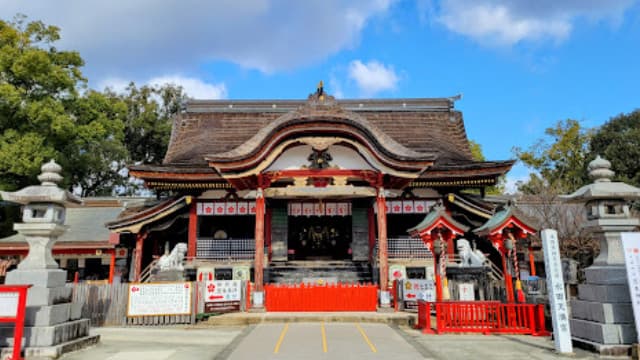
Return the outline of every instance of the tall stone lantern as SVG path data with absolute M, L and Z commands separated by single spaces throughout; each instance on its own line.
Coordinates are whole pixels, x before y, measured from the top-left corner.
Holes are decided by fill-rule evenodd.
M 65 350 L 96 342 L 99 338 L 89 336 L 89 319 L 81 319 L 81 304 L 71 303 L 72 288 L 65 286 L 67 276 L 65 271 L 59 268 L 52 256 L 52 248 L 58 237 L 69 228 L 65 225 L 65 205 L 82 202 L 77 197 L 57 186 L 62 179 L 60 166 L 52 160 L 41 167 L 42 172 L 38 177 L 42 184 L 27 187 L 15 192 L 0 192 L 3 200 L 24 205 L 22 223 L 14 223 L 14 229 L 24 236 L 29 245 L 28 255 L 14 270 L 7 273 L 5 284 L 29 284 L 34 285 L 28 290 L 24 335 L 25 357 L 33 357 L 56 358 Z M 13 329 L 6 327 L 0 327 L 0 347 L 6 346 L 12 343 Z M 4 339 L 8 339 L 8 343 L 3 343 Z
M 631 345 L 637 339 L 630 294 L 628 289 L 623 250 L 621 238 L 621 233 L 636 230 L 640 224 L 640 220 L 631 216 L 629 206 L 629 201 L 640 199 L 640 189 L 624 183 L 610 181 L 614 175 L 610 162 L 599 156 L 588 165 L 589 175 L 595 182 L 582 187 L 572 194 L 563 197 L 571 202 L 585 203 L 587 221 L 582 227 L 600 242 L 600 253 L 596 258 L 593 265 L 585 269 L 586 283 L 578 286 L 578 299 L 571 302 L 571 329 L 574 342 L 597 351 L 603 355 L 626 355 Z

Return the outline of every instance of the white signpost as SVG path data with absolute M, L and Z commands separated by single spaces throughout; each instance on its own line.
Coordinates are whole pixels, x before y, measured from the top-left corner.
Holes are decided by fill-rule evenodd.
M 621 233 L 622 243 L 625 259 L 628 283 L 631 297 L 636 329 L 640 329 L 640 249 L 640 232 Z M 640 332 L 638 335 L 638 341 L 640 344 Z
M 554 341 L 556 351 L 560 353 L 573 353 L 569 321 L 569 315 L 565 295 L 565 290 L 560 257 L 559 244 L 556 230 L 546 229 L 541 232 L 545 264 L 547 286 L 552 317 Z
M 191 284 L 188 282 L 180 282 L 176 283 L 140 284 L 131 284 L 129 287 L 129 298 L 127 312 L 127 316 L 131 317 L 136 316 L 175 315 L 186 315 L 191 314 Z

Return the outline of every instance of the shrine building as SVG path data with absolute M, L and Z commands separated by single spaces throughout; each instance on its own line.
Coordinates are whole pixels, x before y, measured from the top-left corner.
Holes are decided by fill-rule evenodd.
M 515 276 L 521 276 L 507 265 L 512 250 L 526 255 L 527 245 L 509 243 L 509 238 L 525 238 L 535 230 L 508 207 L 500 208 L 484 198 L 486 188 L 496 185 L 499 178 L 509 171 L 515 161 L 477 161 L 473 159 L 461 112 L 454 107 L 459 97 L 400 99 L 334 99 L 320 87 L 305 100 L 189 100 L 182 113 L 175 118 L 167 152 L 161 165 L 136 165 L 129 168 L 131 175 L 144 180 L 146 186 L 167 198 L 154 207 L 131 211 L 106 225 L 110 231 L 119 235 L 120 245 L 132 247 L 132 280 L 141 281 L 153 259 L 178 243 L 187 243 L 187 267 L 197 279 L 251 279 L 259 292 L 266 283 L 307 281 L 311 278 L 329 281 L 374 281 L 384 290 L 393 278 L 428 278 L 434 276 L 434 253 L 448 263 L 456 259 L 458 239 L 465 238 L 499 268 Z M 534 271 L 522 257 L 518 268 Z

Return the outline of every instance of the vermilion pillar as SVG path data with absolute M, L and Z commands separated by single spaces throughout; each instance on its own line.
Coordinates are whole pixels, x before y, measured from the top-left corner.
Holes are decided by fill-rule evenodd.
M 116 261 L 115 249 L 111 251 L 109 273 L 108 283 L 111 284 L 113 283 L 114 276 L 115 270 L 115 259 Z
M 195 201 L 191 201 L 189 211 L 188 236 L 188 244 L 187 257 L 192 259 L 196 257 L 197 243 L 197 210 Z
M 258 187 L 256 199 L 256 209 L 255 232 L 255 248 L 254 271 L 254 279 L 256 291 L 262 292 L 263 290 L 264 246 L 264 231 L 265 209 L 265 200 L 263 194 L 262 189 Z
M 532 248 L 529 248 L 528 251 L 530 267 L 530 275 L 532 276 L 536 276 L 535 260 L 533 250 Z
M 139 282 L 142 268 L 143 242 L 146 235 L 142 233 L 138 233 L 136 236 L 135 259 L 135 265 L 134 282 Z
M 383 187 L 378 190 L 377 203 L 378 237 L 379 264 L 380 277 L 380 291 L 387 291 L 388 285 L 388 252 L 387 229 L 386 206 L 386 201 L 384 196 Z
M 507 255 L 504 251 L 502 254 L 502 261 L 504 278 L 506 291 L 507 301 L 509 303 L 514 303 L 515 301 L 514 291 L 513 286 L 513 280 L 511 275 L 508 271 L 507 262 Z

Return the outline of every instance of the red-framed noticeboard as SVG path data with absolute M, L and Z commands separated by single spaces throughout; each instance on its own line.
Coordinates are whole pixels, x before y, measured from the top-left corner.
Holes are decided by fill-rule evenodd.
M 0 285 L 0 323 L 14 323 L 14 342 L 12 356 L 8 359 L 15 360 L 22 360 L 21 353 L 21 348 L 24 326 L 27 291 L 33 285 Z

